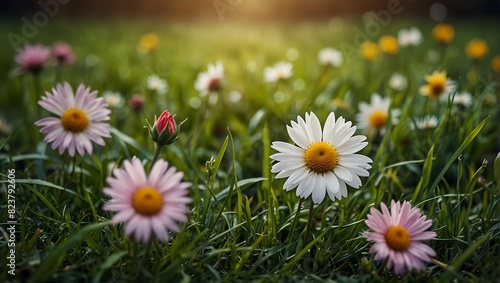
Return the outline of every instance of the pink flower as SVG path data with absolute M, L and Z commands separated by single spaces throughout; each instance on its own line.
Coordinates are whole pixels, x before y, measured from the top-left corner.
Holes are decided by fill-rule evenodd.
M 97 98 L 97 91 L 92 91 L 81 84 L 76 91 L 76 96 L 69 84 L 66 82 L 62 84 L 57 84 L 55 89 L 51 93 L 47 92 L 46 96 L 42 97 L 38 104 L 48 111 L 57 115 L 59 117 L 48 117 L 35 122 L 35 125 L 43 127 L 39 132 L 47 134 L 44 139 L 46 143 L 52 143 L 52 149 L 59 148 L 59 154 L 63 154 L 64 150 L 68 150 L 70 156 L 74 156 L 77 151 L 82 157 L 85 153 L 92 154 L 93 150 L 92 141 L 102 146 L 106 145 L 102 137 L 111 137 L 109 131 L 110 125 L 104 122 L 110 119 L 109 115 L 111 112 L 108 108 L 103 98 Z
M 17 73 L 27 73 L 25 72 L 39 73 L 43 68 L 50 58 L 50 49 L 40 44 L 34 45 L 26 45 L 22 48 L 18 50 L 18 52 L 14 58 L 15 61 L 21 66 L 17 69 Z
M 157 120 L 155 124 L 157 131 L 161 134 L 164 130 L 166 125 L 167 127 L 168 125 L 168 129 L 170 136 L 174 133 L 176 128 L 176 124 L 174 118 L 167 109 L 160 116 Z
M 72 64 L 75 62 L 76 58 L 72 50 L 71 46 L 63 42 L 58 42 L 53 45 L 53 55 L 57 60 L 60 64 Z
M 162 145 L 167 145 L 172 143 L 178 139 L 179 131 L 179 124 L 178 126 L 173 117 L 168 110 L 165 110 L 157 120 L 156 118 L 154 125 L 149 127 L 150 135 L 155 143 Z
M 412 270 L 425 271 L 425 263 L 430 261 L 436 254 L 434 250 L 422 242 L 434 238 L 438 235 L 432 231 L 426 231 L 432 224 L 432 220 L 426 220 L 426 217 L 422 215 L 420 209 L 416 208 L 412 208 L 410 203 L 406 201 L 402 203 L 392 200 L 390 213 L 385 203 L 381 203 L 381 207 L 382 213 L 378 210 L 372 207 L 365 223 L 374 231 L 367 231 L 362 235 L 369 240 L 375 242 L 369 252 L 375 254 L 374 260 L 387 260 L 386 268 L 393 268 L 396 274 L 402 274 L 406 271 Z
M 112 219 L 113 224 L 126 223 L 125 234 L 133 236 L 135 240 L 149 242 L 155 234 L 159 241 L 169 242 L 169 231 L 180 232 L 178 222 L 186 223 L 188 219 L 185 214 L 190 210 L 185 206 L 193 200 L 187 196 L 191 183 L 181 181 L 183 177 L 183 172 L 177 172 L 175 167 L 168 168 L 168 163 L 163 160 L 158 160 L 151 169 L 149 176 L 146 176 L 144 168 L 139 158 L 133 158 L 131 162 L 127 160 L 123 163 L 123 169 L 114 169 L 112 178 L 108 176 L 107 181 L 110 187 L 103 188 L 103 192 L 111 197 L 110 201 L 104 205 L 104 209 L 118 212 Z
M 143 97 L 139 95 L 133 95 L 130 100 L 129 103 L 130 109 L 136 112 L 138 112 L 143 109 L 144 103 L 144 97 Z

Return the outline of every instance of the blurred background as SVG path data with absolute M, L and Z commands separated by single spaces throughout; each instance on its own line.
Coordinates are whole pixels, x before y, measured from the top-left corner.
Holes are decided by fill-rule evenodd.
M 439 4 L 446 7 L 447 14 L 451 17 L 474 17 L 487 15 L 497 17 L 499 13 L 499 1 L 491 0 L 443 0 L 439 1 L 423 0 L 418 1 L 406 0 L 389 0 L 385 1 L 361 0 L 346 1 L 342 0 L 312 0 L 308 1 L 294 0 L 276 0 L 272 1 L 258 0 L 195 0 L 173 1 L 149 0 L 142 1 L 124 0 L 111 0 L 107 1 L 93 0 L 80 1 L 72 0 L 51 0 L 25 1 L 0 1 L 0 15 L 15 17 L 29 14 L 40 10 L 40 4 L 48 6 L 55 3 L 59 4 L 60 11 L 65 15 L 86 17 L 93 16 L 112 17 L 116 16 L 139 17 L 152 17 L 170 20 L 182 20 L 207 19 L 220 20 L 219 13 L 225 11 L 223 19 L 255 21 L 272 20 L 322 19 L 340 15 L 345 16 L 356 15 L 373 10 L 377 11 L 387 9 L 388 5 L 399 5 L 404 8 L 398 16 L 412 15 L 419 16 L 427 16 L 433 4 Z M 439 6 L 434 8 L 439 10 Z

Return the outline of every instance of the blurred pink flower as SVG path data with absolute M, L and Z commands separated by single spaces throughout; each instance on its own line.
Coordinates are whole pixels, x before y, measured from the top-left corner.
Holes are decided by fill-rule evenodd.
M 125 234 L 133 236 L 135 240 L 149 242 L 155 234 L 158 239 L 163 242 L 169 242 L 169 231 L 180 232 L 178 222 L 186 223 L 188 219 L 186 215 L 189 211 L 186 205 L 193 200 L 187 196 L 191 183 L 181 181 L 183 177 L 183 172 L 177 172 L 175 167 L 168 168 L 168 163 L 163 160 L 158 160 L 151 169 L 148 177 L 141 162 L 138 158 L 134 158 L 130 161 L 126 160 L 123 165 L 123 169 L 115 169 L 112 177 L 108 177 L 107 181 L 110 187 L 103 188 L 103 192 L 111 197 L 110 201 L 104 205 L 104 209 L 117 212 L 112 219 L 113 224 L 126 223 Z
M 143 97 L 139 95 L 133 95 L 130 100 L 129 103 L 129 105 L 132 111 L 137 112 L 141 111 L 144 105 L 144 97 Z
M 433 231 L 425 231 L 432 225 L 432 221 L 426 219 L 418 208 L 412 208 L 410 203 L 406 201 L 402 203 L 392 200 L 390 213 L 385 203 L 381 203 L 381 207 L 382 213 L 372 206 L 365 222 L 373 231 L 367 231 L 362 235 L 369 240 L 376 243 L 371 247 L 370 252 L 375 254 L 375 260 L 381 260 L 385 259 L 387 268 L 394 268 L 395 273 L 400 275 L 409 270 L 425 271 L 425 263 L 430 261 L 436 254 L 434 250 L 421 241 L 430 240 L 438 235 Z
M 57 115 L 59 117 L 48 117 L 35 122 L 35 125 L 43 127 L 39 132 L 47 134 L 44 139 L 46 143 L 52 143 L 52 149 L 59 148 L 59 154 L 63 154 L 64 150 L 68 150 L 70 156 L 74 156 L 76 151 L 83 157 L 85 153 L 92 154 L 93 150 L 92 141 L 102 146 L 106 145 L 102 137 L 110 137 L 110 125 L 104 122 L 110 119 L 109 115 L 111 112 L 103 98 L 97 98 L 97 91 L 91 91 L 82 84 L 77 88 L 75 96 L 70 85 L 66 82 L 55 87 L 51 93 L 47 92 L 46 96 L 42 97 L 38 104 L 48 111 Z
M 72 50 L 71 46 L 66 43 L 62 42 L 56 42 L 53 46 L 53 55 L 57 60 L 59 64 L 72 64 L 75 62 L 76 58 Z
M 20 74 L 28 72 L 39 73 L 43 68 L 50 58 L 51 53 L 49 48 L 40 44 L 32 45 L 27 44 L 23 48 L 19 49 L 17 54 L 15 55 L 14 60 L 20 65 L 16 72 L 16 73 Z

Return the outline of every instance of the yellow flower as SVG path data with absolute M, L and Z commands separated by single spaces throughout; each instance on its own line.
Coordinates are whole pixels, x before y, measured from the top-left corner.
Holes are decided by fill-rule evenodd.
M 469 41 L 465 47 L 465 51 L 467 55 L 470 59 L 476 60 L 480 60 L 481 59 L 488 53 L 489 49 L 487 44 L 484 40 L 480 39 L 473 39 Z
M 432 35 L 435 41 L 439 43 L 447 44 L 451 42 L 453 40 L 454 36 L 454 30 L 453 26 L 450 25 L 445 23 L 439 23 L 434 27 L 432 31 Z
M 360 45 L 361 50 L 361 54 L 364 59 L 368 61 L 374 61 L 378 58 L 379 52 L 379 50 L 377 44 L 373 43 L 374 42 L 367 41 Z
M 395 37 L 388 35 L 384 36 L 379 39 L 379 45 L 381 50 L 386 53 L 391 54 L 396 54 L 399 50 L 399 45 L 397 40 Z
M 150 33 L 143 35 L 140 39 L 137 48 L 138 52 L 143 53 L 148 53 L 156 50 L 159 40 L 156 34 Z
M 491 67 L 495 72 L 500 73 L 500 55 L 496 55 L 498 56 L 493 57 L 491 61 Z
M 430 75 L 425 75 L 425 79 L 428 84 L 420 87 L 420 93 L 425 96 L 435 97 L 435 98 L 439 97 L 444 94 L 452 92 L 455 88 L 455 82 L 447 78 L 446 71 L 439 72 L 435 71 Z

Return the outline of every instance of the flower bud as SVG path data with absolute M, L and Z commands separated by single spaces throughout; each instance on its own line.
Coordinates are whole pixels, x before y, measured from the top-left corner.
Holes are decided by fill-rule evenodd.
M 154 142 L 163 145 L 167 145 L 172 143 L 177 140 L 179 132 L 180 124 L 179 125 L 175 122 L 174 117 L 168 110 L 165 110 L 155 121 L 154 125 L 151 128 L 151 125 L 149 126 L 150 134 Z

